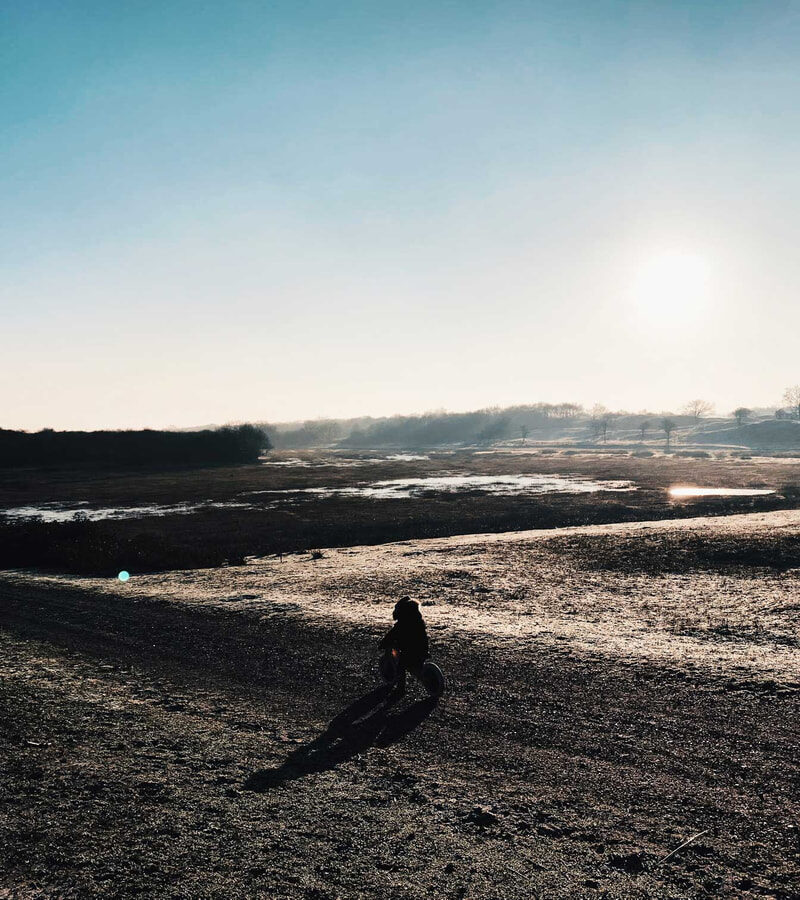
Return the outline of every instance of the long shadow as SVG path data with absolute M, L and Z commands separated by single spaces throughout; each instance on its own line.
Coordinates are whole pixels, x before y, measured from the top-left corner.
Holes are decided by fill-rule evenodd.
M 259 770 L 249 776 L 243 786 L 245 790 L 263 792 L 289 781 L 331 769 L 374 746 L 386 747 L 396 742 L 409 733 L 430 715 L 437 703 L 435 697 L 417 701 L 401 711 L 392 714 L 391 709 L 401 697 L 388 686 L 382 686 L 360 697 L 332 719 L 324 732 L 312 741 L 293 751 L 279 767 Z

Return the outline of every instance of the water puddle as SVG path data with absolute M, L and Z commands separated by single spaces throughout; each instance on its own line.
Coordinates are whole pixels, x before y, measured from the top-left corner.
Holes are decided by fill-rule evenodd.
M 347 468 L 384 463 L 388 461 L 397 462 L 424 461 L 431 459 L 429 455 L 406 453 L 397 453 L 384 456 L 360 456 L 354 457 L 334 456 L 310 459 L 295 457 L 284 459 L 270 459 L 264 456 L 261 461 L 263 465 L 275 467 L 321 468 L 326 467 Z
M 191 504 L 186 503 L 169 505 L 150 505 L 137 507 L 89 508 L 87 502 L 69 504 L 56 502 L 39 505 L 10 508 L 0 510 L 0 518 L 14 521 L 33 520 L 50 523 L 60 523 L 74 521 L 97 521 L 111 519 L 126 519 L 159 516 L 192 514 L 205 509 L 228 508 L 250 508 L 250 504 L 239 502 L 207 502 Z
M 374 499 L 404 499 L 424 497 L 442 493 L 455 494 L 529 495 L 548 493 L 564 493 L 577 494 L 610 491 L 622 492 L 636 490 L 635 485 L 629 481 L 593 481 L 576 476 L 534 475 L 507 475 L 503 476 L 461 474 L 380 481 L 353 487 L 321 487 L 291 490 L 252 492 L 258 494 L 328 497 L 358 497 Z
M 743 488 L 717 488 L 707 487 L 677 486 L 669 489 L 669 493 L 672 498 L 678 499 L 712 497 L 742 497 L 772 495 L 776 492 L 771 489 Z
M 263 457 L 261 461 L 263 465 L 277 467 L 309 467 L 312 465 L 311 461 L 298 458 L 294 458 L 274 460 Z M 317 463 L 318 466 L 321 463 Z

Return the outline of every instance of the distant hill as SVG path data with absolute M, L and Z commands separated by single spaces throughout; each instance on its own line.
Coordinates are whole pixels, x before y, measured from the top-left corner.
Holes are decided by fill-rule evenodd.
M 731 445 L 773 450 L 800 448 L 800 422 L 792 420 L 781 420 L 773 419 L 744 425 L 740 427 L 733 425 L 712 430 L 697 431 L 684 440 L 699 444 L 703 443 L 725 445 Z
M 606 413 L 605 435 L 600 432 L 595 417 L 577 404 L 570 403 L 552 404 L 538 403 L 501 408 L 497 407 L 459 413 L 437 411 L 419 415 L 341 420 L 317 420 L 300 423 L 273 423 L 264 425 L 277 449 L 293 449 L 313 447 L 336 447 L 352 449 L 385 448 L 425 448 L 546 442 L 581 443 L 640 442 L 642 421 L 648 421 L 647 439 L 656 438 L 662 413 Z M 672 416 L 680 427 L 687 428 L 694 422 L 689 416 Z
M 672 446 L 716 445 L 779 450 L 800 448 L 800 424 L 795 420 L 768 418 L 739 427 L 728 417 L 694 419 L 691 415 L 663 412 L 623 412 L 587 410 L 575 403 L 535 403 L 508 407 L 494 407 L 457 413 L 440 410 L 414 415 L 258 423 L 268 434 L 274 449 L 285 450 L 318 448 L 365 449 L 431 449 L 439 447 L 493 446 L 550 443 L 583 446 L 663 446 L 666 441 L 661 422 L 666 417 L 678 426 L 672 435 Z M 760 414 L 767 416 L 775 410 L 760 410 Z

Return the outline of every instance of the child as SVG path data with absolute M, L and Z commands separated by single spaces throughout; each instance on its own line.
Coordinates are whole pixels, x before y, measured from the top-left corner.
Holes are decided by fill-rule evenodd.
M 418 603 L 405 595 L 395 605 L 393 613 L 395 624 L 379 644 L 380 649 L 400 651 L 397 676 L 395 680 L 395 687 L 398 692 L 404 693 L 406 684 L 406 671 L 410 671 L 416 678 L 421 678 L 423 664 L 429 657 L 429 643 L 425 624 L 420 612 Z

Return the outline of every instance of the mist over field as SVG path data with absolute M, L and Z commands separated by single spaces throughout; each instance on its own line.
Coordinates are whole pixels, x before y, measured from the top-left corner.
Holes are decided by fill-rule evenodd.
M 422 447 L 488 445 L 517 442 L 523 446 L 545 442 L 596 444 L 640 444 L 676 441 L 688 446 L 695 444 L 756 447 L 766 450 L 778 450 L 800 446 L 800 419 L 794 406 L 754 410 L 740 406 L 728 415 L 715 415 L 713 404 L 695 399 L 684 405 L 680 413 L 614 412 L 599 403 L 587 410 L 575 403 L 541 403 L 502 408 L 497 407 L 464 413 L 431 412 L 420 415 L 349 419 L 320 419 L 303 422 L 263 424 L 277 447 L 282 449 L 324 447 Z

